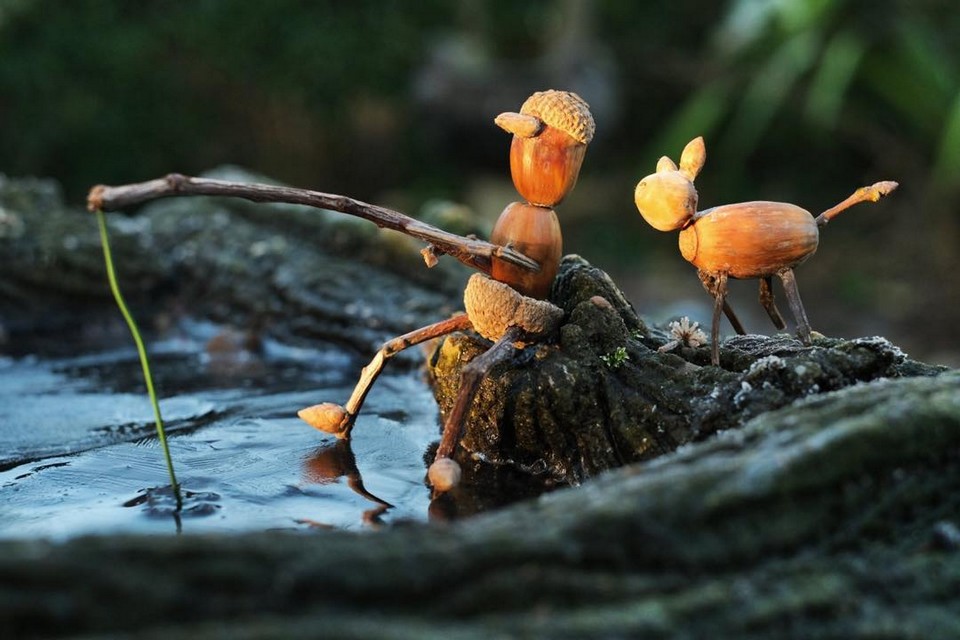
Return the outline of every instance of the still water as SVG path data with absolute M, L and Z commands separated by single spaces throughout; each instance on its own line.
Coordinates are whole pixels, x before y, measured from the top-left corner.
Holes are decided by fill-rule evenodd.
M 0 357 L 0 538 L 64 538 L 85 534 L 238 532 L 250 530 L 331 528 L 356 529 L 427 518 L 430 494 L 424 483 L 424 452 L 439 437 L 437 407 L 420 371 L 401 362 L 390 364 L 370 394 L 348 444 L 310 428 L 296 417 L 296 409 L 323 401 L 345 401 L 364 362 L 333 345 L 301 350 L 266 341 L 257 353 L 242 351 L 213 356 L 203 347 L 220 329 L 208 325 L 185 324 L 175 337 L 148 345 L 176 472 L 186 495 L 183 512 L 176 513 L 135 350 L 126 346 L 73 357 Z

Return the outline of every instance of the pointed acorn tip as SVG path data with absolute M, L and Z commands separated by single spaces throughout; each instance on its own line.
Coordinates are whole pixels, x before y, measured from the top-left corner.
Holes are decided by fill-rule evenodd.
M 321 431 L 342 437 L 347 427 L 350 415 L 342 406 L 332 403 L 322 403 L 299 410 L 297 414 L 301 419 L 311 426 Z
M 544 123 L 541 119 L 531 115 L 525 115 L 513 112 L 503 112 L 495 118 L 495 124 L 504 130 L 515 135 L 526 138 L 530 138 L 535 137 L 541 133 L 544 127 Z

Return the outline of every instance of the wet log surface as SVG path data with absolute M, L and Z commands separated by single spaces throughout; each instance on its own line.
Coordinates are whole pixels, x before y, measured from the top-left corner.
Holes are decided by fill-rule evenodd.
M 750 336 L 725 342 L 721 368 L 710 367 L 708 347 L 657 352 L 670 336 L 642 323 L 606 276 L 578 258 L 567 258 L 552 295 L 568 314 L 553 343 L 528 348 L 494 371 L 481 389 L 464 444 L 470 452 L 522 477 L 575 486 L 455 523 L 401 526 L 362 534 L 322 531 L 310 536 L 269 532 L 233 536 L 99 537 L 60 542 L 0 542 L 0 638 L 99 635 L 147 637 L 591 637 L 958 637 L 960 628 L 960 374 L 912 362 L 884 339 L 820 340 L 808 348 L 791 339 Z M 144 291 L 143 305 L 192 304 L 191 313 L 248 321 L 287 341 L 330 338 L 368 350 L 386 335 L 442 318 L 445 305 L 456 308 L 456 287 L 436 288 L 407 247 L 395 254 L 409 257 L 410 275 L 398 268 L 382 238 L 366 243 L 362 227 L 351 226 L 338 242 L 335 222 L 293 210 L 279 219 L 271 208 L 214 203 L 219 212 L 198 217 L 187 201 L 171 201 L 136 218 L 111 217 L 128 296 Z M 64 212 L 49 189 L 40 184 L 4 197 L 2 308 L 7 340 L 49 321 L 49 309 L 109 309 L 95 230 L 86 214 Z M 447 407 L 460 367 L 487 346 L 480 338 L 459 334 L 439 346 L 431 365 L 441 406 Z
M 960 532 L 955 524 L 960 502 L 960 375 L 875 382 L 824 395 L 756 417 L 740 428 L 645 464 L 624 468 L 572 489 L 454 524 L 402 527 L 362 535 L 331 532 L 303 537 L 269 533 L 230 537 L 90 538 L 59 545 L 42 542 L 0 544 L 0 618 L 5 637 L 109 631 L 168 637 L 300 637 L 321 634 L 354 637 L 484 637 L 526 635 L 541 637 L 743 637 L 948 638 L 960 632 Z

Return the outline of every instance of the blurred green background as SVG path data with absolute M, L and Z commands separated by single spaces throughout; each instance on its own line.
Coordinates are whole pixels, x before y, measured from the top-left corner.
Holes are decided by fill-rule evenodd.
M 417 214 L 433 199 L 466 203 L 489 224 L 516 195 L 508 178 L 508 138 L 491 123 L 497 112 L 515 110 L 532 91 L 557 87 L 577 91 L 592 105 L 598 130 L 574 194 L 558 207 L 568 252 L 580 253 L 615 276 L 641 313 L 659 321 L 681 313 L 705 322 L 710 301 L 676 248 L 676 236 L 647 228 L 631 203 L 633 187 L 665 153 L 676 158 L 685 142 L 699 134 L 706 138 L 709 159 L 698 181 L 701 207 L 753 199 L 788 200 L 818 213 L 862 185 L 894 178 L 902 187 L 886 201 L 850 210 L 825 229 L 818 254 L 798 270 L 798 281 L 814 328 L 833 336 L 887 335 L 916 357 L 960 365 L 960 281 L 960 15 L 955 0 L 675 0 L 669 3 L 569 0 L 518 2 L 503 0 L 388 2 L 226 1 L 0 0 L 0 173 L 47 176 L 60 180 L 70 201 L 80 205 L 91 184 L 142 181 L 170 172 L 199 173 L 224 163 L 237 164 L 291 184 L 354 196 Z M 752 331 L 773 332 L 755 299 L 756 283 L 734 283 L 733 303 Z

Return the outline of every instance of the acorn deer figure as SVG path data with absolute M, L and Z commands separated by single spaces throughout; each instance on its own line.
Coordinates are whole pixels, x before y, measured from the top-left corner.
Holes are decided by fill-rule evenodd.
M 533 260 L 539 268 L 536 272 L 495 255 L 491 259 L 489 274 L 477 273 L 470 277 L 464 295 L 465 312 L 386 342 L 363 371 L 351 397 L 343 406 L 327 402 L 300 410 L 299 416 L 317 429 L 348 439 L 360 408 L 387 359 L 406 348 L 449 333 L 472 329 L 494 344 L 463 368 L 458 397 L 444 424 L 443 435 L 427 476 L 435 492 L 445 492 L 460 483 L 461 469 L 452 458 L 462 434 L 463 426 L 479 385 L 490 368 L 513 353 L 516 347 L 542 340 L 556 332 L 563 314 L 561 309 L 544 299 L 549 293 L 562 255 L 562 236 L 554 207 L 561 202 L 575 185 L 587 146 L 594 135 L 595 124 L 586 102 L 575 93 L 551 90 L 532 94 L 518 112 L 501 113 L 494 122 L 513 136 L 510 152 L 511 175 L 516 188 L 525 201 L 508 204 L 493 227 L 490 242 L 518 252 Z
M 687 144 L 681 155 L 679 167 L 666 155 L 658 161 L 656 172 L 642 179 L 635 188 L 635 204 L 646 222 L 659 231 L 680 230 L 679 245 L 682 256 L 694 265 L 705 288 L 714 298 L 711 338 L 712 342 L 711 363 L 719 366 L 719 326 L 721 311 L 726 315 L 737 333 L 746 333 L 726 300 L 728 278 L 743 279 L 758 278 L 760 282 L 759 300 L 777 329 L 784 329 L 786 325 L 776 305 L 772 288 L 773 275 L 780 278 L 797 325 L 798 336 L 804 344 L 811 344 L 811 329 L 797 288 L 794 269 L 817 251 L 820 228 L 845 209 L 862 202 L 875 202 L 898 187 L 897 182 L 883 181 L 857 190 L 852 195 L 814 218 L 806 209 L 788 203 L 759 201 L 730 204 L 697 211 L 698 195 L 693 182 L 705 163 L 705 145 L 701 136 Z

